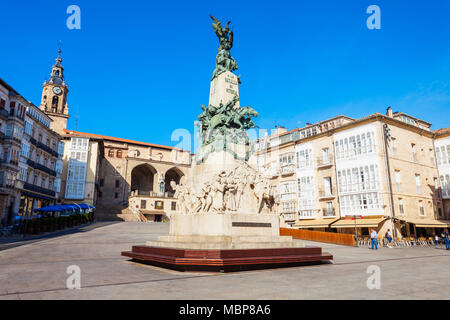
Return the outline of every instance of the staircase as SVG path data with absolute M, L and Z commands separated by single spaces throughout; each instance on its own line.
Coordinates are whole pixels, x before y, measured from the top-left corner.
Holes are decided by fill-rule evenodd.
M 97 221 L 120 221 L 135 222 L 146 221 L 145 217 L 141 214 L 145 220 L 142 220 L 142 217 L 131 210 L 127 207 L 119 206 L 96 206 L 95 219 Z

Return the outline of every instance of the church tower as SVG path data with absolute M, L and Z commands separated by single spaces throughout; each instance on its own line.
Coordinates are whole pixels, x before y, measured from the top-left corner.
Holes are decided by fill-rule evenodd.
M 55 64 L 52 67 L 50 79 L 46 80 L 43 85 L 42 97 L 40 107 L 41 111 L 42 110 L 53 120 L 50 126 L 50 128 L 60 134 L 64 134 L 63 130 L 66 129 L 69 116 L 68 112 L 67 97 L 68 89 L 64 81 L 64 79 L 61 55 L 61 49 L 59 49 Z

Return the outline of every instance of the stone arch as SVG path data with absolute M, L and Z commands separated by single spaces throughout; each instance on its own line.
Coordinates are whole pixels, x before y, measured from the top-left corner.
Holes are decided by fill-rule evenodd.
M 142 164 L 134 167 L 131 172 L 131 185 L 130 183 L 132 193 L 136 193 L 142 195 L 149 195 L 155 191 L 154 187 L 156 179 L 157 171 L 154 167 L 148 164 Z
M 177 167 L 172 167 L 165 172 L 165 192 L 168 192 L 168 195 L 171 196 L 174 194 L 175 190 L 173 190 L 170 184 L 171 181 L 175 181 L 177 184 L 182 183 L 184 183 L 185 178 L 185 174 Z

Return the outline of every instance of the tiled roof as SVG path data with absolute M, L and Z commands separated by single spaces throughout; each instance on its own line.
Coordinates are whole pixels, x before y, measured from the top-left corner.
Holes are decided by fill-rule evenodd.
M 442 134 L 450 132 L 450 127 L 446 127 L 448 128 L 444 128 L 438 129 L 433 131 L 433 134 Z
M 89 133 L 79 132 L 77 131 L 64 129 L 64 131 L 68 136 L 75 135 L 81 135 L 99 139 L 126 143 L 145 146 L 154 147 L 163 149 L 184 151 L 184 150 L 177 148 L 174 147 L 155 144 L 125 139 L 95 134 Z

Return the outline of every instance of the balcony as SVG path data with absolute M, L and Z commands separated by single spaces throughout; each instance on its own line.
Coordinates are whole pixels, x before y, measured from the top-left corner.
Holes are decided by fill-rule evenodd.
M 331 200 L 337 197 L 336 196 L 332 191 L 319 190 L 318 192 L 319 201 L 327 200 Z
M 322 209 L 323 217 L 334 217 L 336 216 L 335 209 L 333 208 L 324 208 Z
M 270 178 L 275 178 L 279 176 L 280 172 L 280 168 L 278 167 L 272 167 L 268 169 L 267 176 Z
M 29 166 L 44 172 L 52 176 L 56 177 L 56 171 L 46 167 L 29 159 L 27 159 L 27 163 Z
M 295 221 L 296 219 L 296 214 L 294 213 L 282 213 L 282 215 L 285 221 Z
M 325 157 L 318 157 L 317 160 L 317 167 L 318 169 L 325 168 L 333 166 L 334 163 L 333 158 L 331 155 L 329 155 Z
M 302 219 L 313 219 L 317 217 L 317 212 L 320 211 L 315 209 L 312 209 L 308 210 L 299 210 L 298 214 L 299 220 Z
M 282 176 L 286 176 L 294 174 L 296 172 L 296 168 L 294 164 L 288 164 L 280 167 L 280 172 Z
M 54 197 L 56 193 L 55 192 L 55 191 L 41 187 L 28 183 L 24 183 L 24 184 L 23 188 L 30 191 L 36 192 Z
M 5 142 L 13 142 L 13 141 L 19 144 L 21 144 L 21 139 L 18 138 L 13 136 L 6 136 L 5 134 L 4 138 Z
M 12 120 L 19 121 L 21 123 L 25 122 L 24 121 L 24 119 L 23 119 L 16 114 L 10 112 L 8 116 L 8 120 Z
M 53 170 L 42 165 L 38 163 L 34 163 L 34 168 L 42 171 L 52 176 L 56 177 L 56 171 Z
M 58 152 L 57 152 L 53 150 L 52 149 L 41 142 L 37 141 L 39 142 L 36 142 L 36 146 L 41 149 L 52 155 L 54 157 L 58 158 Z M 30 140 L 31 142 L 31 139 Z
M 5 121 L 8 118 L 9 114 L 7 110 L 3 108 L 0 108 L 0 118 L 4 119 Z
M 141 197 L 160 198 L 169 198 L 173 199 L 174 197 L 174 192 L 168 192 L 168 191 L 163 194 L 162 194 L 152 191 L 135 190 L 130 193 L 130 197 Z

